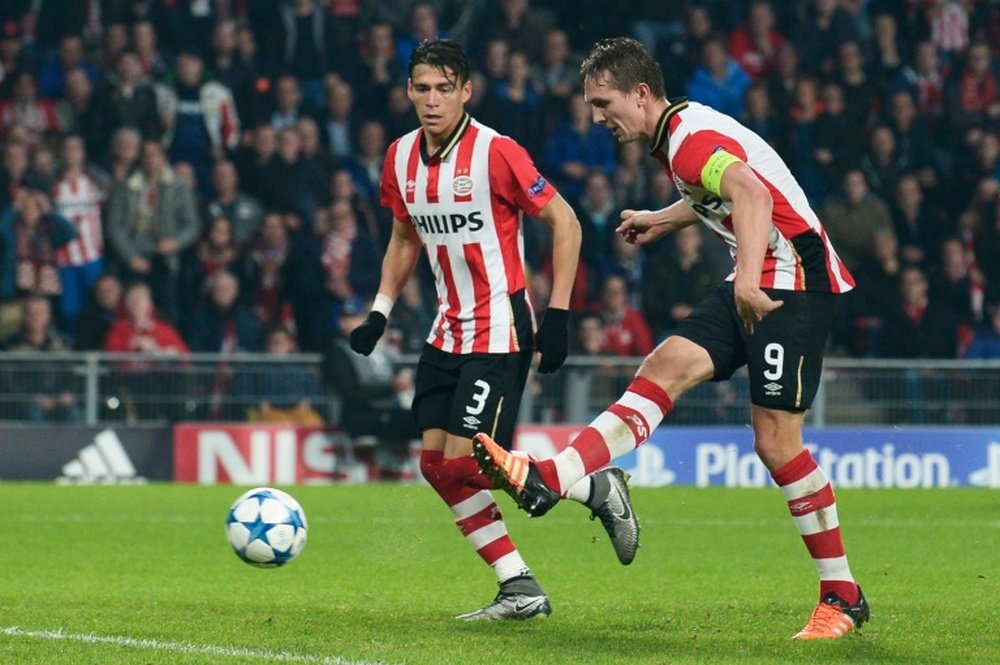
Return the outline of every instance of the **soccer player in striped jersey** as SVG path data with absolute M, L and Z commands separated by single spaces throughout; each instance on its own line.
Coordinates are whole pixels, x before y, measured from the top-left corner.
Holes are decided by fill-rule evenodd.
M 383 263 L 378 294 L 366 321 L 350 334 L 351 349 L 367 356 L 384 332 L 393 303 L 412 274 L 422 248 L 436 280 L 438 311 L 417 368 L 413 411 L 422 434 L 421 472 L 449 507 L 463 536 L 495 573 L 501 589 L 491 604 L 456 619 L 526 619 L 551 613 L 551 604 L 510 538 L 486 479 L 471 456 L 473 434 L 485 431 L 509 450 L 534 349 L 541 354 L 538 372 L 555 372 L 564 362 L 568 347 L 567 310 L 579 256 L 581 229 L 571 208 L 536 168 L 519 144 L 471 118 L 463 109 L 472 92 L 469 63 L 460 46 L 448 40 L 424 41 L 410 57 L 408 92 L 422 126 L 396 140 L 387 150 L 381 181 L 381 202 L 393 213 L 393 227 Z M 619 469 L 594 469 L 565 490 L 566 497 L 587 505 L 606 528 L 621 564 L 631 563 L 638 544 L 638 525 L 630 503 L 625 474 Z M 553 228 L 554 277 L 550 302 L 537 333 L 523 265 L 522 216 L 525 212 Z
M 482 470 L 532 515 L 542 515 L 558 501 L 563 488 L 644 442 L 684 392 L 705 381 L 723 381 L 744 365 L 748 365 L 756 452 L 783 493 L 792 516 L 819 574 L 819 603 L 797 639 L 837 639 L 869 620 L 869 607 L 847 564 L 832 486 L 802 441 L 802 422 L 818 387 L 824 346 L 832 324 L 837 296 L 853 288 L 853 279 L 839 259 L 823 227 L 786 165 L 766 142 L 731 117 L 682 98 L 667 100 L 661 68 L 640 43 L 623 37 L 598 42 L 580 69 L 594 121 L 607 127 L 622 142 L 643 141 L 673 180 L 683 198 L 661 211 L 623 210 L 618 231 L 631 243 L 646 244 L 691 224 L 704 223 L 729 245 L 736 267 L 721 287 L 708 297 L 645 359 L 625 394 L 587 427 L 566 450 L 548 460 L 528 461 L 511 455 L 480 434 L 474 440 L 474 455 Z

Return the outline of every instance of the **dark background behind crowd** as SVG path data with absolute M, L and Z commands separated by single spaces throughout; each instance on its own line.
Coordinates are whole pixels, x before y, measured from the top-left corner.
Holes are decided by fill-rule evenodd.
M 673 183 L 637 144 L 618 146 L 607 131 L 593 125 L 581 93 L 577 66 L 591 44 L 602 37 L 631 34 L 645 43 L 663 65 L 669 96 L 685 96 L 733 115 L 770 142 L 789 164 L 860 286 L 842 300 L 831 353 L 860 356 L 921 358 L 1000 357 L 1000 53 L 1000 2 L 952 0 L 666 1 L 654 0 L 434 0 L 3 0 L 0 9 L 0 335 L 5 350 L 105 349 L 111 351 L 267 351 L 273 333 L 284 350 L 324 351 L 339 331 L 338 318 L 358 312 L 374 294 L 391 219 L 377 201 L 384 152 L 391 141 L 418 125 L 406 93 L 407 58 L 420 39 L 443 35 L 462 42 L 474 62 L 472 116 L 521 142 L 577 212 L 584 230 L 582 261 L 572 304 L 578 354 L 645 355 L 732 267 L 724 246 L 695 227 L 643 250 L 620 241 L 613 232 L 621 208 L 659 208 L 676 200 Z M 426 267 L 394 307 L 389 342 L 403 352 L 417 352 L 427 334 L 437 298 Z M 550 241 L 542 225 L 526 220 L 526 243 L 534 302 L 544 310 L 551 277 Z

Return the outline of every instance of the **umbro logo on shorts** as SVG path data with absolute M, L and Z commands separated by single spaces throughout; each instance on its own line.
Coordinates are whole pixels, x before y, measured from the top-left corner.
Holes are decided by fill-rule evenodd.
M 765 393 L 768 395 L 780 395 L 783 386 L 774 382 L 767 383 L 763 386 L 767 392 Z

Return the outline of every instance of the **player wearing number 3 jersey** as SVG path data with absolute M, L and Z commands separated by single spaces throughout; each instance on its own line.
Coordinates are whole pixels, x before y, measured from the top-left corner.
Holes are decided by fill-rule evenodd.
M 643 443 L 684 392 L 703 382 L 725 380 L 745 364 L 749 370 L 755 450 L 783 493 L 793 518 L 818 571 L 820 601 L 798 639 L 837 638 L 854 630 L 869 618 L 869 607 L 849 568 L 841 536 L 833 488 L 801 440 L 802 423 L 818 387 L 825 343 L 832 325 L 836 298 L 854 286 L 852 277 L 838 257 L 824 229 L 786 165 L 765 141 L 730 117 L 682 98 L 667 100 L 660 66 L 637 41 L 618 37 L 597 43 L 581 68 L 585 95 L 596 123 L 604 125 L 623 143 L 641 139 L 673 179 L 683 199 L 663 210 L 623 211 L 618 231 L 631 243 L 648 244 L 678 229 L 701 222 L 728 243 L 736 266 L 725 282 L 690 314 L 644 361 L 628 390 L 555 458 L 527 463 L 514 459 L 484 436 L 475 437 L 474 454 L 482 469 L 532 515 L 543 515 L 577 479 Z
M 422 434 L 421 472 L 448 505 L 463 536 L 496 574 L 501 590 L 492 603 L 457 619 L 526 619 L 551 613 L 550 603 L 508 535 L 503 519 L 488 489 L 493 485 L 479 470 L 471 454 L 473 434 L 484 431 L 509 450 L 533 351 L 540 351 L 539 372 L 555 372 L 567 357 L 567 308 L 578 261 L 581 231 L 573 211 L 536 169 L 523 147 L 472 119 L 463 109 L 471 93 L 469 62 L 459 46 L 445 39 L 423 42 L 410 57 L 408 92 L 422 126 L 395 141 L 386 153 L 381 184 L 381 202 L 393 212 L 393 228 L 384 259 L 378 295 L 366 322 L 351 333 L 351 346 L 356 352 L 369 355 L 384 331 L 393 302 L 411 276 L 422 247 L 435 277 L 439 307 L 417 370 L 413 410 Z M 566 496 L 590 507 L 607 531 L 621 563 L 630 564 L 638 546 L 638 524 L 631 508 L 625 475 L 617 468 L 582 476 L 566 490 Z M 523 268 L 522 213 L 534 216 L 553 228 L 554 279 L 549 305 L 537 334 Z

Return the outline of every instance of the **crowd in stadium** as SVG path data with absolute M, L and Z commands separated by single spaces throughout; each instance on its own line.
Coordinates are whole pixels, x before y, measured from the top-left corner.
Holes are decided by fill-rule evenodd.
M 668 96 L 685 96 L 733 115 L 772 144 L 790 166 L 860 286 L 842 300 L 831 352 L 860 356 L 921 358 L 1000 357 L 1000 5 L 969 0 L 647 1 L 489 0 L 5 0 L 0 6 L 0 331 L 5 350 L 105 349 L 111 351 L 263 351 L 272 336 L 303 351 L 324 351 L 342 311 L 363 311 L 376 290 L 391 216 L 379 203 L 379 177 L 388 143 L 418 125 L 406 89 L 408 56 L 422 39 L 444 35 L 462 43 L 475 61 L 470 114 L 520 142 L 579 215 L 585 238 L 572 306 L 578 353 L 643 356 L 732 268 L 727 249 L 695 226 L 647 249 L 628 244 L 613 233 L 622 208 L 661 208 L 677 199 L 672 180 L 636 143 L 620 146 L 604 128 L 594 125 L 578 79 L 580 56 L 599 37 L 628 34 L 645 42 L 664 66 Z M 389 340 L 403 352 L 419 352 L 436 309 L 432 278 L 426 269 L 394 307 Z M 535 306 L 544 311 L 551 272 L 548 229 L 528 220 L 525 239 Z

